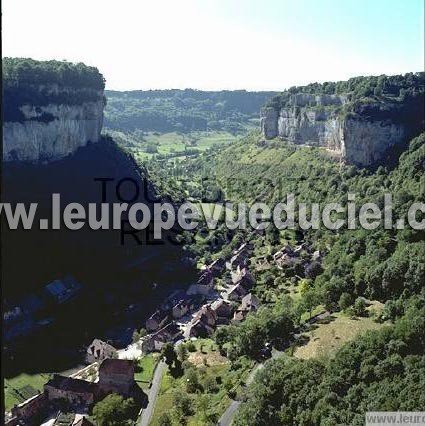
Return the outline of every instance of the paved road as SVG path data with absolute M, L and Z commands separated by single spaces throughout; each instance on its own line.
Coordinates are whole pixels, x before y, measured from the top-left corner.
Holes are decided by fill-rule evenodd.
M 242 402 L 233 400 L 230 405 L 223 414 L 220 418 L 218 424 L 220 426 L 229 426 L 233 420 L 233 419 Z M 261 363 L 256 365 L 249 375 L 246 381 L 246 386 L 248 386 L 253 382 L 255 375 L 258 371 L 264 367 L 264 363 Z M 274 353 L 272 357 L 276 356 L 281 353 Z
M 149 391 L 148 396 L 148 405 L 143 411 L 139 423 L 140 426 L 148 426 L 153 413 L 160 386 L 162 377 L 166 369 L 166 363 L 162 360 L 160 360 L 155 371 L 154 376 L 152 380 L 152 385 Z
M 230 426 L 242 402 L 233 400 L 230 405 L 219 419 L 218 424 L 220 426 Z M 305 323 L 305 325 L 312 324 L 318 321 L 326 319 L 331 315 L 329 312 L 325 311 L 313 317 Z M 258 370 L 262 369 L 264 367 L 264 363 L 260 363 L 252 370 L 246 381 L 247 386 L 251 384 Z M 303 333 L 302 329 L 299 329 L 295 335 L 295 339 L 298 339 Z M 283 353 L 278 351 L 273 351 L 272 358 L 275 358 Z

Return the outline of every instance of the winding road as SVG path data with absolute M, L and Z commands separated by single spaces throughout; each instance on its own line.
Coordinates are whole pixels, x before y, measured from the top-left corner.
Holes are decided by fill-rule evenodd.
M 218 422 L 218 426 L 230 426 L 241 404 L 240 401 L 233 400 L 229 406 L 220 418 Z M 304 325 L 310 325 L 318 321 L 327 319 L 330 315 L 331 312 L 325 311 L 309 319 Z M 263 363 L 257 364 L 251 372 L 246 381 L 246 386 L 249 386 L 253 382 L 255 375 L 258 371 L 264 367 L 264 361 Z M 275 358 L 283 353 L 279 351 L 273 351 L 271 358 Z M 295 339 L 298 339 L 302 334 L 303 329 L 299 329 L 297 334 L 295 335 Z
M 161 359 L 158 364 L 153 377 L 151 387 L 148 394 L 148 405 L 142 412 L 139 422 L 139 426 L 149 426 L 159 391 L 162 377 L 166 369 L 166 363 Z M 242 402 L 233 400 L 232 402 L 220 418 L 218 422 L 218 426 L 230 426 Z M 247 377 L 246 386 L 248 386 L 252 383 L 257 372 L 264 367 L 264 362 L 256 365 Z M 323 312 L 311 318 L 304 325 L 312 324 L 320 320 L 326 319 L 330 316 L 330 312 Z M 283 353 L 279 351 L 273 351 L 271 358 L 276 358 Z M 296 334 L 296 340 L 300 336 L 302 330 L 298 330 L 300 334 Z M 176 347 L 181 341 L 175 343 Z
M 148 404 L 146 408 L 142 412 L 139 423 L 139 426 L 148 426 L 150 422 L 154 409 L 156 401 L 160 387 L 162 377 L 166 369 L 166 363 L 162 360 L 160 360 L 157 366 L 152 380 L 152 384 L 150 389 L 148 393 Z
M 233 400 L 229 406 L 220 418 L 218 422 L 218 426 L 229 426 L 233 419 L 241 404 L 240 401 Z M 264 367 L 264 362 L 256 365 L 249 375 L 246 381 L 246 386 L 248 386 L 253 382 L 255 375 L 258 371 Z

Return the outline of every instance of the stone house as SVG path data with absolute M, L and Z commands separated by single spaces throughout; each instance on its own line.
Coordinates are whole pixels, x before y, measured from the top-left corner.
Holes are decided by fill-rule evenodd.
M 186 329 L 184 337 L 188 338 L 191 337 L 206 337 L 212 335 L 215 329 L 217 321 L 217 313 L 212 309 L 210 305 L 205 305 L 200 309 Z
M 165 311 L 158 310 L 153 314 L 150 316 L 146 322 L 146 330 L 149 331 L 155 331 L 159 329 L 164 326 L 168 319 L 168 315 Z
M 248 294 L 242 298 L 242 301 L 240 306 L 235 312 L 233 318 L 234 321 L 241 321 L 245 320 L 249 312 L 253 312 L 257 310 L 260 304 L 260 301 L 257 296 L 256 296 L 251 293 Z
M 255 283 L 255 280 L 253 276 L 246 267 L 241 269 L 238 269 L 235 274 L 234 272 L 232 275 L 232 281 L 235 285 L 239 284 L 243 286 L 247 289 L 249 289 L 253 287 Z
M 273 255 L 273 259 L 275 263 L 279 269 L 283 269 L 284 266 L 288 266 L 293 265 L 299 262 L 299 255 L 303 249 L 303 245 L 298 246 L 294 251 L 291 246 L 288 244 Z
M 246 309 L 250 311 L 256 311 L 260 305 L 261 303 L 259 299 L 255 294 L 249 293 L 244 298 L 243 296 L 241 305 L 242 309 Z
M 248 290 L 243 286 L 241 284 L 237 284 L 228 291 L 227 296 L 229 300 L 236 301 L 241 300 L 244 296 L 248 294 Z
M 28 423 L 36 417 L 40 415 L 47 407 L 48 400 L 45 393 L 40 393 L 12 408 L 11 411 L 12 418 L 9 420 L 13 421 L 9 424 L 17 424 Z
M 221 258 L 218 258 L 208 266 L 208 268 L 211 272 L 214 277 L 216 277 L 220 275 L 220 274 L 223 270 L 226 264 L 225 259 Z
M 282 257 L 282 255 L 286 254 L 293 257 L 295 256 L 295 253 L 291 246 L 288 244 L 287 244 L 283 247 L 273 255 L 273 259 L 276 261 L 278 258 Z
M 134 361 L 108 358 L 102 361 L 99 368 L 99 379 L 97 383 L 87 381 L 70 377 L 67 377 L 56 374 L 44 386 L 44 394 L 48 401 L 65 400 L 80 411 L 87 411 L 99 400 L 111 393 L 116 393 L 126 398 L 132 397 L 137 404 L 140 405 L 146 404 L 147 397 L 134 380 L 135 365 Z
M 293 253 L 295 256 L 299 256 L 302 252 L 304 250 L 306 250 L 307 244 L 305 243 L 303 243 L 297 246 L 293 249 Z
M 198 337 L 203 338 L 212 335 L 214 331 L 214 328 L 204 323 L 200 320 L 198 319 L 191 323 L 188 328 L 186 334 L 185 332 L 185 337 Z
M 145 337 L 142 341 L 142 345 L 141 347 L 142 353 L 148 353 L 154 351 L 160 351 L 165 344 L 166 343 L 175 341 L 181 334 L 181 330 L 175 322 L 171 322 L 162 329 L 156 332 Z
M 236 249 L 234 253 L 236 254 L 243 253 L 243 252 L 248 254 L 249 252 L 253 250 L 253 244 L 247 241 L 243 243 L 239 246 L 240 247 Z
M 323 256 L 323 254 L 320 250 L 316 250 L 315 252 L 314 250 L 312 257 L 312 261 L 321 261 Z
M 252 249 L 252 245 L 251 244 L 246 242 L 241 245 L 238 249 L 234 250 L 233 254 L 229 261 L 227 262 L 226 263 L 226 268 L 229 270 L 246 267 L 248 263 L 249 257 L 249 255 Z
M 217 319 L 217 313 L 212 309 L 210 305 L 204 305 L 198 312 L 193 319 L 198 320 L 209 326 L 214 327 L 216 323 Z
M 111 345 L 99 339 L 94 339 L 92 343 L 88 347 L 86 351 L 86 360 L 89 364 L 102 361 L 107 358 L 117 358 L 117 350 Z
M 158 332 L 159 335 L 164 336 L 165 340 L 173 342 L 181 335 L 181 331 L 179 326 L 173 321 L 165 326 L 163 329 Z
M 45 290 L 47 294 L 55 303 L 60 304 L 67 302 L 74 298 L 81 289 L 82 285 L 76 281 L 73 277 L 69 276 L 62 280 L 55 280 L 45 286 Z
M 205 270 L 201 275 L 196 283 L 197 284 L 192 284 L 187 291 L 188 296 L 189 295 L 206 295 L 213 289 L 214 277 L 210 270 Z
M 97 384 L 101 395 L 103 397 L 111 393 L 116 393 L 126 398 L 132 398 L 138 406 L 147 406 L 147 396 L 137 384 L 134 377 L 135 369 L 135 362 L 131 360 L 115 359 L 105 359 L 101 364 L 99 368 L 99 380 Z
M 231 306 L 229 302 L 222 299 L 218 299 L 211 304 L 211 309 L 216 312 L 217 317 L 225 318 L 229 318 L 232 314 L 232 310 Z
M 186 292 L 187 291 L 180 289 L 176 289 L 178 290 L 173 291 L 164 301 L 161 306 L 161 310 L 165 311 L 173 308 L 179 301 L 184 299 L 187 297 Z
M 182 317 L 188 313 L 190 308 L 190 302 L 187 300 L 181 299 L 172 309 L 172 316 L 174 319 L 178 319 Z
M 244 251 L 236 254 L 231 257 L 231 258 L 226 264 L 227 270 L 231 270 L 239 268 L 243 268 L 247 266 L 248 264 L 248 259 L 249 259 L 248 255 L 249 254 Z
M 160 351 L 163 346 L 165 343 L 161 337 L 156 335 L 156 333 L 147 336 L 142 339 L 141 346 L 141 350 L 143 354 L 147 354 L 151 352 L 158 351 Z
M 135 362 L 131 360 L 115 359 L 106 359 L 100 364 L 99 371 L 99 379 L 98 383 L 103 393 L 117 393 L 124 396 L 129 395 L 134 383 Z
M 58 374 L 54 374 L 52 379 L 49 380 L 44 386 L 44 391 L 49 401 L 64 399 L 68 401 L 72 406 L 88 407 L 92 406 L 96 401 L 98 396 L 98 385 L 95 383 L 88 382 L 84 380 L 62 376 Z

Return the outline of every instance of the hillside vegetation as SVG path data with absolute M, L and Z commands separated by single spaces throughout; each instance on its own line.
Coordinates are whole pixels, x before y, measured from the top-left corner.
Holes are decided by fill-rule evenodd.
M 236 420 L 237 425 L 260 425 L 363 424 L 365 410 L 417 410 L 424 406 L 422 391 L 425 381 L 424 333 L 425 293 L 424 231 L 408 229 L 347 230 L 310 229 L 280 230 L 270 225 L 264 236 L 242 231 L 230 231 L 219 225 L 215 231 L 200 229 L 194 237 L 184 234 L 184 244 L 200 265 L 218 257 L 228 258 L 232 250 L 248 239 L 255 245 L 249 267 L 258 282 L 253 290 L 264 304 L 256 313 L 250 313 L 244 323 L 220 327 L 214 336 L 220 351 L 228 357 L 235 369 L 245 358 L 259 360 L 265 342 L 284 350 L 285 354 L 268 362 L 247 392 L 243 387 L 237 393 L 245 401 Z M 192 158 L 187 157 L 183 163 L 168 163 L 165 169 L 151 168 L 151 175 L 160 182 L 159 191 L 175 199 L 186 196 L 212 201 L 267 202 L 271 208 L 277 203 L 284 201 L 287 193 L 295 194 L 299 202 L 320 203 L 339 202 L 347 206 L 347 193 L 355 193 L 357 207 L 369 201 L 383 206 L 384 193 L 392 194 L 395 220 L 403 218 L 412 202 L 424 202 L 425 133 L 413 139 L 393 169 L 382 166 L 375 170 L 361 169 L 336 162 L 329 153 L 319 148 L 293 146 L 281 141 L 261 141 L 255 132 L 226 147 L 214 147 Z M 294 246 L 304 242 L 323 253 L 323 261 L 309 264 L 308 268 L 290 265 L 278 270 L 273 261 L 273 255 L 287 243 Z M 318 324 L 297 342 L 291 342 L 291 333 L 315 313 L 333 311 L 329 324 Z M 219 285 L 227 279 L 224 275 L 218 281 Z
M 237 425 L 336 424 L 363 424 L 365 410 L 414 410 L 425 405 L 421 389 L 425 383 L 424 318 L 425 247 L 423 231 L 405 230 L 385 230 L 380 227 L 373 231 L 357 230 L 332 231 L 325 229 L 303 231 L 295 229 L 295 239 L 305 240 L 325 253 L 323 264 L 312 272 L 288 268 L 282 272 L 272 267 L 257 274 L 257 292 L 264 300 L 275 301 L 274 313 L 280 320 L 290 314 L 296 323 L 299 314 L 320 305 L 332 311 L 356 309 L 362 298 L 385 302 L 383 313 L 374 317 L 377 321 L 390 320 L 395 324 L 357 338 L 337 351 L 333 357 L 307 361 L 286 357 L 271 361 L 258 375 L 237 420 Z M 346 202 L 348 192 L 357 194 L 356 203 L 375 202 L 382 207 L 384 193 L 392 193 L 395 218 L 403 218 L 412 202 L 424 202 L 425 134 L 413 139 L 394 170 L 379 169 L 374 172 L 340 165 L 323 151 L 313 148 L 295 149 L 291 146 L 277 146 L 275 142 L 257 144 L 255 135 L 230 147 L 204 162 L 210 163 L 218 184 L 229 199 L 242 201 L 266 201 L 274 205 L 287 193 L 293 193 L 303 202 Z M 220 331 L 220 341 L 238 342 L 238 355 L 256 356 L 251 344 L 241 345 L 243 335 L 262 336 L 257 332 L 264 322 L 264 316 L 257 314 L 248 322 L 227 333 Z M 282 234 L 269 226 L 263 244 L 269 247 L 265 253 L 273 254 L 282 244 Z M 299 294 L 296 299 L 284 295 L 294 282 Z M 271 336 L 264 334 L 262 342 L 270 341 Z M 317 334 L 309 337 L 313 339 L 322 335 Z M 295 275 L 305 276 L 301 281 Z M 344 333 L 335 326 L 335 332 Z
M 105 80 L 97 68 L 88 66 L 82 63 L 72 63 L 64 61 L 39 61 L 28 58 L 3 58 L 2 64 L 3 78 L 3 109 L 5 121 L 23 121 L 24 117 L 20 108 L 24 105 L 40 107 L 50 104 L 80 105 L 85 102 L 93 102 L 103 99 L 103 90 L 105 86 Z
M 425 93 L 425 72 L 418 72 L 416 73 L 408 73 L 401 75 L 386 76 L 386 75 L 362 77 L 364 76 L 350 78 L 349 80 L 335 82 L 313 83 L 303 86 L 294 86 L 269 100 L 266 105 L 277 108 L 281 108 L 289 105 L 291 96 L 297 94 L 328 95 L 347 95 L 348 101 L 352 102 L 350 109 L 354 111 L 359 104 L 359 101 L 364 101 L 366 97 L 372 100 L 379 100 L 384 102 L 389 100 L 405 104 L 408 102 L 416 100 Z
M 275 92 L 221 91 L 212 92 L 189 89 L 181 90 L 158 90 L 119 92 L 115 91 L 106 91 L 108 102 L 105 112 L 105 127 L 114 130 L 118 130 L 129 133 L 137 131 L 166 133 L 175 132 L 187 133 L 197 131 L 223 131 L 231 133 L 239 133 L 258 124 L 259 111 L 265 101 L 276 94 Z
M 56 84 L 64 87 L 80 89 L 81 88 L 87 88 L 103 90 L 105 86 L 105 81 L 102 75 L 96 67 L 88 66 L 82 63 L 73 63 L 65 61 L 49 60 L 51 61 L 39 61 L 29 58 L 11 58 L 5 57 L 2 62 L 3 72 L 3 85 L 7 88 L 13 86 L 17 86 L 22 87 L 26 85 L 47 85 Z

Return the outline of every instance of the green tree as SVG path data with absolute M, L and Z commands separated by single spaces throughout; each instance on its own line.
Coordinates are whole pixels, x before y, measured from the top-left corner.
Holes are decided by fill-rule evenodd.
M 173 401 L 176 412 L 180 420 L 181 419 L 182 419 L 193 414 L 193 410 L 192 399 L 185 393 L 181 391 L 178 390 L 174 392 L 173 397 Z
M 158 425 L 161 426 L 172 426 L 172 419 L 169 413 L 165 412 L 161 414 L 161 415 L 158 419 Z
M 365 299 L 362 297 L 358 297 L 360 298 L 357 298 L 354 304 L 353 311 L 356 316 L 364 316 L 366 312 L 366 307 L 367 307 Z
M 312 289 L 311 289 L 306 292 L 305 292 L 300 304 L 302 308 L 303 311 L 305 311 L 309 312 L 309 319 L 311 319 L 312 315 L 312 310 L 320 303 L 320 299 L 318 295 L 316 290 Z
M 174 363 L 175 363 L 177 359 L 177 355 L 173 345 L 171 343 L 167 343 L 162 347 L 161 351 L 161 355 L 165 360 L 166 364 L 170 367 L 172 367 Z
M 203 382 L 203 386 L 205 391 L 208 393 L 215 393 L 218 389 L 217 381 L 216 381 L 215 377 L 211 376 L 207 376 Z
M 311 280 L 303 278 L 303 279 L 300 280 L 299 287 L 299 292 L 301 296 L 304 296 L 312 286 Z
M 186 345 L 187 344 L 181 344 L 177 346 L 177 354 L 178 358 L 182 363 L 187 360 L 188 356 L 188 349 Z
M 93 410 L 93 414 L 96 419 L 98 425 L 103 426 L 115 426 L 126 425 L 130 419 L 133 419 L 137 413 L 137 408 L 133 400 L 134 399 L 125 399 L 121 396 L 116 394 L 110 394 L 94 406 Z
M 199 376 L 197 371 L 196 368 L 188 368 L 186 372 L 185 372 L 186 390 L 188 393 L 192 393 L 196 392 L 200 389 Z
M 345 293 L 345 292 L 341 294 L 338 304 L 341 310 L 346 310 L 352 305 L 353 301 L 353 300 L 352 296 L 348 293 Z

